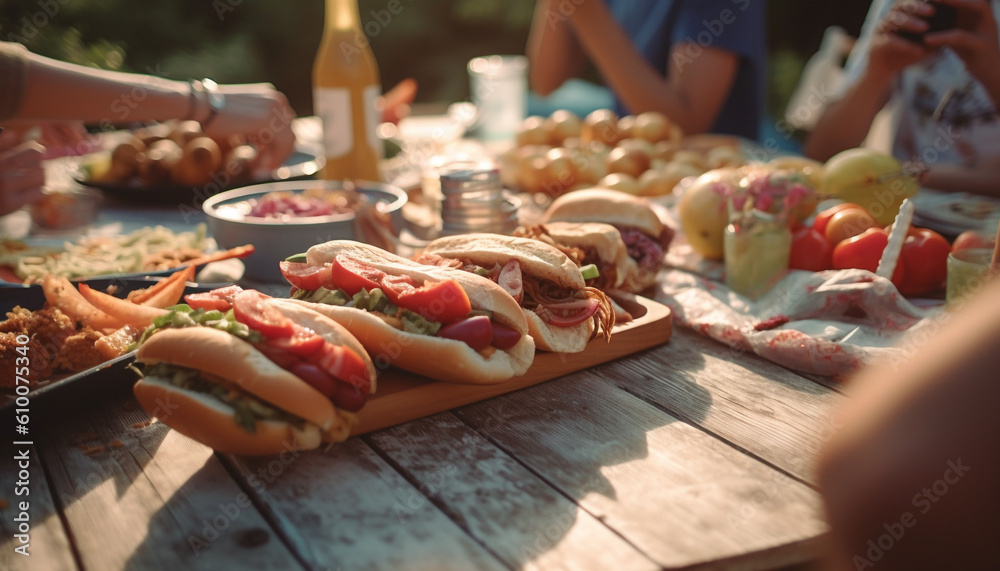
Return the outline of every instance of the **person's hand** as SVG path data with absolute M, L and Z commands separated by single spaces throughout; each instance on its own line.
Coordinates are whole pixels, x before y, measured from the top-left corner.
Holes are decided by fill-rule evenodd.
M 933 13 L 933 8 L 921 0 L 897 0 L 891 9 L 879 23 L 870 45 L 868 68 L 869 72 L 887 80 L 893 79 L 905 68 L 920 61 L 929 55 L 932 50 L 924 45 L 913 42 L 897 34 L 903 32 L 923 33 L 929 27 L 925 19 Z
M 69 121 L 61 122 L 10 121 L 5 123 L 4 129 L 17 137 L 17 141 L 36 141 L 45 148 L 45 160 L 64 156 L 78 156 L 93 152 L 99 149 L 99 142 L 97 138 L 89 134 L 82 123 Z
M 1000 85 L 1000 46 L 997 26 L 990 1 L 978 0 L 938 0 L 939 2 L 955 7 L 958 12 L 958 25 L 953 29 L 927 34 L 924 40 L 927 45 L 937 48 L 942 47 L 949 47 L 962 59 L 969 72 L 987 87 Z
M 27 204 L 35 202 L 43 198 L 43 190 L 45 175 L 42 163 L 44 148 L 36 142 L 21 142 L 17 134 L 5 130 L 0 136 L 0 215 L 12 212 Z
M 291 127 L 291 122 L 296 116 L 285 96 L 268 84 L 247 84 L 245 85 L 222 85 L 217 89 L 226 96 L 225 107 L 204 129 L 207 134 L 218 140 L 226 140 L 236 136 L 257 147 L 259 153 L 258 164 L 260 168 L 271 170 L 281 166 L 294 150 L 295 136 Z

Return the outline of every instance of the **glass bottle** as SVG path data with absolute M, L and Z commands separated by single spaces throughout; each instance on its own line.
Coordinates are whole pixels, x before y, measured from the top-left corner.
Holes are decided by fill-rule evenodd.
M 320 175 L 325 180 L 360 180 L 381 181 L 379 163 L 383 156 L 383 145 L 377 134 L 380 112 L 377 101 L 381 93 L 379 70 L 366 36 L 362 29 L 357 0 L 326 0 L 325 28 L 313 68 L 313 97 L 315 113 L 322 119 L 326 164 Z

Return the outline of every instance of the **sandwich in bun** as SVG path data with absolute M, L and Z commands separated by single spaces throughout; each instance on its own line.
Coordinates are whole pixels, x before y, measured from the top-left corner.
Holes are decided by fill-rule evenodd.
M 287 450 L 315 449 L 323 442 L 340 442 L 346 439 L 357 420 L 355 413 L 375 388 L 375 367 L 361 345 L 337 323 L 308 309 L 234 286 L 188 297 L 188 305 L 177 306 L 144 331 L 136 356 L 144 375 L 132 389 L 138 401 L 150 414 L 177 431 L 222 452 L 245 455 L 272 455 Z
M 549 223 L 518 227 L 514 232 L 514 236 L 536 239 L 559 249 L 580 267 L 587 286 L 596 288 L 607 293 L 611 296 L 624 285 L 626 278 L 636 265 L 630 257 L 626 246 L 618 229 L 611 225 L 602 223 L 551 222 Z M 616 323 L 624 323 L 632 320 L 632 316 L 611 297 Z
M 355 336 L 375 359 L 437 380 L 470 384 L 497 383 L 525 373 L 533 360 L 535 344 L 528 332 L 528 325 L 517 303 L 499 286 L 487 279 L 450 268 L 426 266 L 364 243 L 342 240 L 315 245 L 308 250 L 303 262 L 285 260 L 279 266 L 287 281 L 293 286 L 292 301 L 307 306 L 340 323 Z
M 663 224 L 653 210 L 644 200 L 628 194 L 607 189 L 593 188 L 568 193 L 554 200 L 543 216 L 541 222 L 545 224 L 558 221 L 567 222 L 600 222 L 610 224 L 617 228 L 632 260 L 621 288 L 629 292 L 639 293 L 655 283 L 657 272 L 663 267 L 664 255 L 675 233 L 669 226 Z
M 580 352 L 591 339 L 600 332 L 609 340 L 615 318 L 610 299 L 601 291 L 587 285 L 579 267 L 559 249 L 537 240 L 494 234 L 479 233 L 439 238 L 428 244 L 418 261 L 459 268 L 490 277 L 519 303 L 527 320 L 529 332 L 539 349 L 560 352 Z
M 632 262 L 628 254 L 627 248 L 617 228 L 608 224 L 599 223 L 552 222 L 550 223 L 518 227 L 514 232 L 515 237 L 529 238 L 541 241 L 560 250 L 579 266 L 585 278 L 586 285 L 606 292 L 620 287 L 624 282 Z M 596 272 L 589 271 L 592 264 Z

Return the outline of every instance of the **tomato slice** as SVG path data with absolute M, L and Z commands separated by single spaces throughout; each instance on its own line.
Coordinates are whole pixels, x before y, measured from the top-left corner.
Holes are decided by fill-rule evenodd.
M 290 337 L 295 333 L 296 325 L 278 310 L 265 302 L 267 298 L 259 292 L 254 290 L 245 290 L 236 295 L 233 301 L 233 307 L 236 320 L 259 332 L 268 338 L 279 337 Z
M 279 264 L 279 269 L 286 280 L 293 286 L 302 290 L 313 291 L 330 283 L 331 279 L 331 268 L 330 264 L 316 265 L 306 263 L 282 261 Z
M 447 324 L 466 317 L 471 310 L 471 302 L 461 285 L 456 280 L 446 280 L 439 282 L 427 282 L 421 287 L 407 290 L 400 293 L 395 303 L 401 307 L 415 312 L 426 319 Z
M 380 282 L 380 286 L 391 302 L 398 304 L 399 297 L 405 293 L 417 289 L 412 278 L 404 275 L 385 275 Z
M 523 298 L 523 284 L 522 275 L 518 259 L 510 259 L 502 268 L 497 279 L 497 283 L 515 299 L 519 304 Z
M 436 336 L 461 341 L 465 343 L 475 350 L 480 351 L 490 346 L 493 339 L 493 328 L 489 316 L 481 315 L 452 322 L 442 327 Z
M 498 349 L 503 350 L 509 349 L 518 343 L 523 335 L 520 332 L 506 325 L 494 322 L 490 322 L 493 330 L 492 341 L 492 345 Z
M 309 357 L 309 361 L 318 365 L 329 374 L 339 380 L 350 384 L 356 387 L 366 396 L 370 393 L 371 384 L 366 365 L 359 355 L 347 347 L 325 343 L 321 349 Z
M 188 305 L 194 309 L 217 310 L 225 312 L 232 308 L 233 299 L 238 294 L 243 291 L 241 287 L 237 285 L 233 285 L 205 292 L 190 294 L 184 296 L 184 300 Z
M 599 304 L 596 299 L 589 298 L 584 300 L 575 300 L 559 303 L 552 303 L 537 307 L 535 312 L 545 323 L 559 327 L 569 327 L 577 325 L 592 317 L 598 310 Z
M 270 346 L 283 350 L 298 357 L 307 358 L 321 349 L 326 342 L 322 337 L 311 330 L 304 327 L 295 327 L 294 333 L 290 336 L 269 338 L 267 342 Z
M 348 294 L 352 296 L 363 289 L 368 290 L 378 287 L 381 281 L 385 276 L 384 272 L 346 255 L 341 254 L 336 256 L 331 265 L 331 274 L 330 281 L 331 289 L 336 288 L 342 289 Z

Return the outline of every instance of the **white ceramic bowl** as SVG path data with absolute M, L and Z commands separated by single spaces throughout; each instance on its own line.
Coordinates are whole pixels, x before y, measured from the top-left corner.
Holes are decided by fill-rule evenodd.
M 259 281 L 277 283 L 284 281 L 278 266 L 279 262 L 292 255 L 305 252 L 310 246 L 332 240 L 356 239 L 353 213 L 285 219 L 248 217 L 239 214 L 246 202 L 275 191 L 303 192 L 308 189 L 343 190 L 346 184 L 367 197 L 370 202 L 380 204 L 380 209 L 389 214 L 396 228 L 402 228 L 404 223 L 400 212 L 407 199 L 406 192 L 396 187 L 382 183 L 303 180 L 261 184 L 230 190 L 213 196 L 205 201 L 203 206 L 209 228 L 220 248 L 226 249 L 252 243 L 256 250 L 244 260 L 246 268 L 244 278 Z

